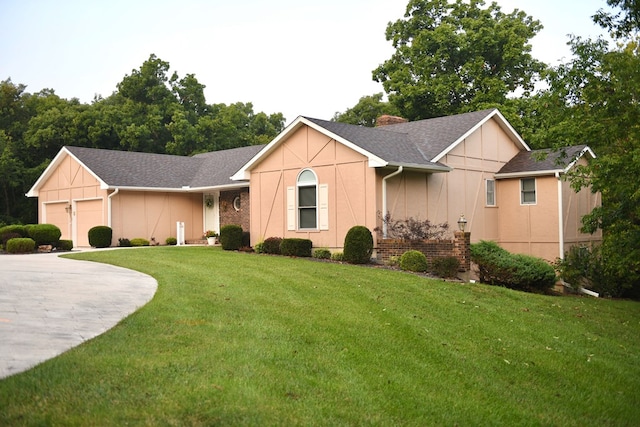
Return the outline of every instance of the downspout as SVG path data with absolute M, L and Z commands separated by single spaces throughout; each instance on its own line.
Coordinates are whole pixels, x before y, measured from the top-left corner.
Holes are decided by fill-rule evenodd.
M 113 197 L 119 193 L 119 188 L 116 188 L 115 191 L 108 196 L 108 224 L 106 224 L 110 227 L 112 227 L 112 197 Z
M 564 260 L 564 229 L 563 198 L 562 181 L 560 178 L 560 173 L 556 171 L 555 175 L 557 179 L 558 185 L 558 218 L 559 224 L 558 228 L 559 238 L 559 258 Z
M 387 180 L 403 172 L 403 166 L 399 166 L 397 171 L 393 172 L 390 174 L 383 177 L 382 182 L 382 205 L 383 225 L 382 223 L 383 231 L 383 238 L 387 238 L 387 224 L 384 219 L 388 212 L 387 207 Z

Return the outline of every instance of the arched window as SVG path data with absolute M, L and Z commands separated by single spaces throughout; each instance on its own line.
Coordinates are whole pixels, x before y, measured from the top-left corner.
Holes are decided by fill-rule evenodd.
M 298 220 L 298 229 L 317 229 L 317 199 L 317 178 L 314 172 L 309 169 L 305 169 L 298 175 L 297 184 L 297 198 Z

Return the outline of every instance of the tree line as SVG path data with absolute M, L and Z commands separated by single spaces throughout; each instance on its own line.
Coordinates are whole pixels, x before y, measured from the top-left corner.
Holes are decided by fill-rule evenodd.
M 170 64 L 152 55 L 140 68 L 125 76 L 113 94 L 105 98 L 97 97 L 89 104 L 80 103 L 77 99 L 66 100 L 57 96 L 53 90 L 47 89 L 34 93 L 27 93 L 25 85 L 13 83 L 10 79 L 0 82 L 0 223 L 33 223 L 37 221 L 36 201 L 25 198 L 25 194 L 60 149 L 66 145 L 118 150 L 185 155 L 251 145 L 266 144 L 283 130 L 285 120 L 282 114 L 254 113 L 252 103 L 206 104 L 204 87 L 191 73 L 181 78 L 176 72 L 170 74 Z

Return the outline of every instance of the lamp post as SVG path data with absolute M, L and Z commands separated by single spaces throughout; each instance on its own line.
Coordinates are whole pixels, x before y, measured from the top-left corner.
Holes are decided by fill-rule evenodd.
M 465 219 L 464 214 L 461 214 L 457 222 L 458 226 L 460 231 L 464 233 L 467 222 L 466 217 Z

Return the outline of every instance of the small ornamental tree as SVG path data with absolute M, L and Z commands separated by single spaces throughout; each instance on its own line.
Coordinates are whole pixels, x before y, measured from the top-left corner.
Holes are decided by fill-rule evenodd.
M 371 257 L 373 250 L 373 239 L 371 231 L 367 228 L 363 226 L 353 226 L 347 233 L 345 237 L 344 243 L 343 260 L 353 264 L 365 264 L 370 262 Z

